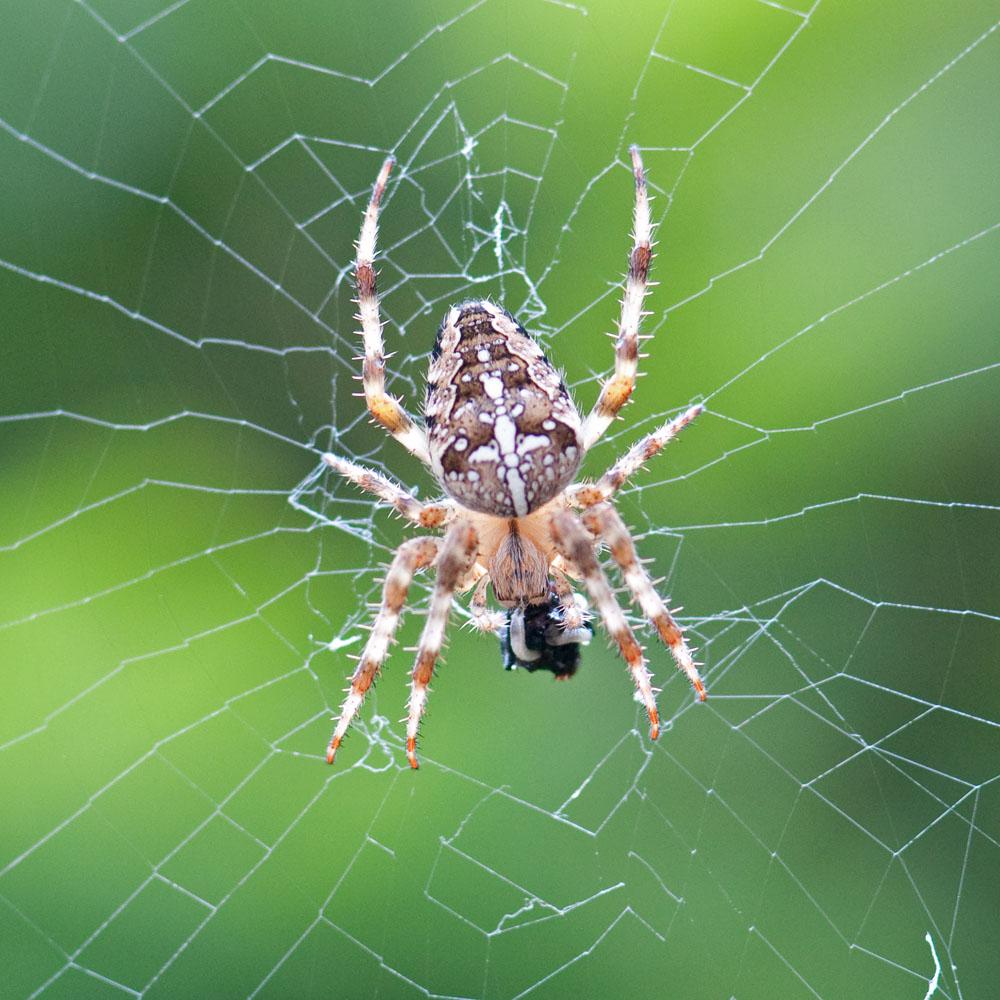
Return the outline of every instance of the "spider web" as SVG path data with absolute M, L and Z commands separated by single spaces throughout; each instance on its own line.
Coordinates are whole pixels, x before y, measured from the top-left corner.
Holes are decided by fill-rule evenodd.
M 998 743 L 997 317 L 999 12 L 994 4 L 795 5 L 753 0 L 632 5 L 499 2 L 368 5 L 49 0 L 6 8 L 0 92 L 3 508 L 0 538 L 0 758 L 5 818 L 0 831 L 0 994 L 13 997 L 388 996 L 977 997 L 997 981 Z M 393 658 L 332 770 L 321 755 L 389 553 L 410 531 L 319 466 L 327 448 L 365 461 L 428 494 L 433 484 L 412 459 L 368 425 L 357 392 L 350 256 L 362 209 L 384 153 L 398 156 L 381 226 L 381 284 L 393 389 L 416 410 L 433 330 L 447 305 L 467 296 L 498 298 L 537 334 L 586 408 L 607 369 L 632 198 L 626 147 L 644 149 L 659 227 L 645 379 L 585 470 L 596 475 L 630 442 L 698 398 L 707 412 L 621 496 L 621 508 L 699 651 L 711 697 L 701 706 L 650 641 L 667 732 L 652 746 L 619 660 L 597 640 L 572 684 L 501 670 L 496 643 L 457 626 L 431 699 L 419 774 L 405 768 L 399 720 L 420 613 L 409 614 Z

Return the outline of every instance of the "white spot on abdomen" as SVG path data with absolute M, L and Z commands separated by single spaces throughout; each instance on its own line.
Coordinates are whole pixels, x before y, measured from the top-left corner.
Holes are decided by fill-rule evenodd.
M 483 385 L 484 391 L 489 398 L 496 400 L 501 398 L 503 391 L 503 383 L 501 379 L 494 375 L 484 373 L 480 377 Z
M 515 512 L 518 516 L 525 516 L 528 512 L 528 506 L 525 494 L 525 484 L 517 469 L 512 468 L 508 470 L 507 485 L 514 508 Z
M 525 435 L 522 440 L 520 450 L 522 454 L 526 454 L 538 448 L 548 446 L 552 443 L 547 435 Z
M 494 427 L 494 432 L 501 454 L 506 455 L 514 452 L 515 448 L 516 433 L 517 429 L 515 424 L 508 415 L 497 416 Z
M 480 446 L 470 453 L 468 457 L 468 462 L 498 462 L 499 456 L 496 448 L 493 444 Z

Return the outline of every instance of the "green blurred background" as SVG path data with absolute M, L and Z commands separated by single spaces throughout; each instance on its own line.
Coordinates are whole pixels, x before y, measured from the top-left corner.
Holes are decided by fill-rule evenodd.
M 184 0 L 38 0 L 0 4 L 0 295 L 0 671 L 0 997 L 454 997 L 906 998 L 994 996 L 1000 973 L 998 647 L 998 365 L 1000 7 L 995 3 L 821 2 L 811 9 L 751 0 L 576 4 L 498 1 L 382 4 Z M 427 494 L 434 486 L 409 456 L 367 425 L 357 391 L 349 264 L 362 208 L 386 150 L 400 159 L 384 210 L 382 284 L 395 390 L 417 409 L 432 334 L 447 305 L 468 295 L 499 297 L 538 333 L 586 407 L 607 367 L 633 196 L 625 150 L 643 147 L 660 224 L 645 380 L 622 420 L 586 464 L 595 475 L 632 439 L 697 398 L 708 410 L 620 503 L 700 651 L 711 696 L 703 706 L 650 643 L 668 729 L 654 747 L 618 659 L 597 640 L 572 684 L 502 670 L 495 642 L 454 626 L 423 734 L 421 771 L 406 770 L 399 722 L 420 614 L 410 614 L 385 675 L 333 770 L 321 758 L 386 556 L 409 530 L 318 468 L 322 449 L 362 457 Z

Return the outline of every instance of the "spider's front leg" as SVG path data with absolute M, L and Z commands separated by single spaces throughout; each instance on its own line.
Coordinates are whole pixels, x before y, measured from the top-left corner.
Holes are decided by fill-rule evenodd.
M 443 542 L 436 562 L 437 574 L 430 607 L 418 648 L 416 662 L 411 675 L 411 693 L 408 703 L 407 744 L 407 756 L 412 768 L 417 768 L 416 739 L 420 720 L 425 710 L 429 683 L 442 646 L 453 596 L 465 580 L 474 564 L 478 550 L 478 537 L 474 527 L 467 520 L 456 520 L 452 524 Z
M 659 717 L 651 682 L 651 674 L 647 668 L 642 649 L 628 623 L 607 579 L 596 558 L 593 540 L 576 515 L 567 509 L 554 513 L 550 522 L 551 536 L 558 552 L 566 562 L 578 572 L 586 586 L 593 604 L 618 647 L 633 678 L 638 696 L 645 705 L 651 726 L 650 736 L 654 741 L 659 735 Z
M 582 433 L 584 449 L 588 450 L 599 440 L 633 392 L 637 375 L 639 354 L 639 329 L 643 313 L 642 306 L 648 290 L 648 276 L 652 255 L 652 231 L 648 195 L 643 164 L 638 148 L 633 145 L 630 149 L 636 192 L 633 234 L 634 243 L 630 255 L 615 347 L 615 372 L 603 386 L 596 404 L 584 422 Z
M 584 627 L 588 617 L 585 606 L 581 607 L 578 603 L 570 582 L 566 574 L 558 564 L 554 563 L 550 569 L 554 591 L 558 597 L 563 618 L 563 629 L 567 632 L 577 632 Z
M 395 635 L 411 581 L 418 570 L 431 564 L 437 555 L 442 543 L 440 539 L 434 537 L 413 538 L 401 544 L 389 568 L 384 581 L 382 603 L 355 671 L 335 729 L 327 750 L 327 763 L 332 764 L 346 732 L 361 706 L 366 695 L 388 654 L 389 647 Z
M 473 627 L 484 633 L 495 634 L 505 625 L 505 615 L 501 612 L 489 608 L 487 598 L 487 591 L 490 580 L 488 573 L 483 567 L 477 567 L 477 573 L 481 570 L 469 607 Z
M 581 515 L 584 524 L 594 536 L 602 539 L 608 544 L 612 557 L 620 569 L 627 588 L 647 619 L 652 623 L 661 639 L 672 655 L 678 668 L 686 675 L 700 701 L 707 698 L 706 690 L 682 631 L 656 590 L 637 553 L 629 531 L 616 510 L 610 503 L 602 503 L 588 509 Z
M 414 422 L 397 399 L 385 392 L 385 357 L 374 261 L 376 252 L 379 206 L 394 160 L 389 156 L 384 162 L 375 184 L 369 204 L 365 213 L 357 247 L 355 270 L 358 311 L 357 317 L 361 323 L 364 346 L 362 378 L 367 407 L 373 419 L 383 427 L 429 468 L 430 462 L 426 431 Z

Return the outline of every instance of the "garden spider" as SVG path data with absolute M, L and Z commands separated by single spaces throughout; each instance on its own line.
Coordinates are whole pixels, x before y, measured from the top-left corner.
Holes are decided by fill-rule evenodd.
M 454 595 L 474 586 L 470 609 L 474 626 L 502 637 L 506 667 L 547 668 L 558 677 L 570 676 L 591 633 L 584 603 L 573 594 L 570 579 L 580 580 L 627 665 L 651 724 L 651 739 L 658 738 L 659 717 L 644 654 L 594 553 L 606 543 L 630 594 L 703 701 L 707 694 L 683 634 L 638 558 L 630 534 L 610 500 L 617 490 L 703 410 L 696 404 L 635 444 L 594 483 L 572 483 L 584 455 L 601 437 L 634 390 L 639 354 L 639 328 L 652 255 L 649 204 L 641 156 L 634 145 L 630 151 L 636 190 L 634 234 L 616 342 L 614 371 L 586 419 L 581 418 L 560 376 L 530 336 L 505 309 L 486 300 L 467 301 L 447 311 L 431 355 L 422 428 L 385 389 L 385 361 L 374 265 L 379 206 L 394 159 L 385 160 L 374 186 L 356 248 L 356 289 L 364 345 L 363 388 L 370 416 L 428 467 L 447 497 L 427 504 L 387 477 L 328 453 L 322 458 L 336 472 L 388 503 L 415 525 L 444 529 L 444 537 L 420 536 L 401 543 L 385 576 L 381 605 L 355 671 L 329 746 L 326 761 L 331 762 L 392 644 L 412 578 L 417 571 L 433 565 L 437 577 L 411 676 L 406 745 L 410 766 L 417 768 L 416 739 Z M 506 613 L 488 609 L 486 588 L 490 585 Z

